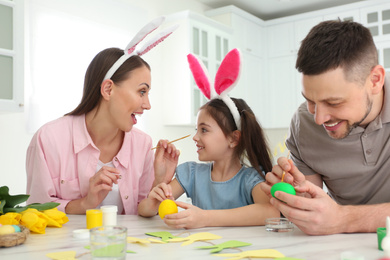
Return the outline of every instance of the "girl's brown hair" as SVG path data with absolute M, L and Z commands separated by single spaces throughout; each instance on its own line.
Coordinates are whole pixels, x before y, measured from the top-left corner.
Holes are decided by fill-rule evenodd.
M 240 114 L 241 120 L 241 135 L 240 140 L 236 148 L 235 152 L 243 162 L 246 157 L 253 168 L 255 168 L 263 177 L 263 171 L 266 173 L 272 171 L 272 160 L 270 151 L 266 137 L 262 128 L 251 109 L 244 100 L 240 99 L 232 98 Z M 231 135 L 237 128 L 233 117 L 229 109 L 223 101 L 219 99 L 212 99 L 200 108 L 206 110 L 209 114 L 218 124 L 225 136 Z

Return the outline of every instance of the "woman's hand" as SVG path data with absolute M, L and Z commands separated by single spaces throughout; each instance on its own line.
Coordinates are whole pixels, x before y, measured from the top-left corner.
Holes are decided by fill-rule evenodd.
M 174 214 L 166 215 L 164 218 L 164 222 L 170 227 L 178 229 L 184 228 L 187 229 L 199 228 L 207 226 L 207 217 L 206 212 L 208 211 L 199 208 L 190 204 L 178 201 L 175 201 L 177 205 L 185 210 Z
M 174 175 L 180 153 L 173 144 L 168 144 L 168 140 L 160 140 L 157 147 L 155 155 L 154 165 L 155 177 L 155 181 L 154 186 L 158 184 L 163 182 L 168 184 L 172 179 Z
M 91 208 L 95 208 L 105 199 L 107 195 L 112 189 L 113 183 L 117 184 L 121 176 L 119 170 L 113 167 L 103 166 L 96 174 L 89 179 L 89 186 L 88 193 L 84 200 L 84 205 L 86 209 Z

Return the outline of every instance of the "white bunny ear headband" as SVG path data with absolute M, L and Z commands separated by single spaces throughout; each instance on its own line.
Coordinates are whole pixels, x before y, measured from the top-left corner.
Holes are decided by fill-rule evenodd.
M 116 61 L 108 71 L 105 76 L 103 81 L 107 79 L 110 79 L 117 70 L 126 60 L 135 55 L 141 56 L 146 53 L 157 45 L 170 35 L 176 28 L 177 30 L 178 25 L 175 25 L 168 28 L 156 35 L 150 40 L 144 44 L 142 48 L 136 50 L 137 45 L 149 34 L 159 27 L 164 21 L 166 17 L 158 17 L 150 22 L 141 29 L 129 43 L 124 50 L 124 54 Z
M 209 100 L 218 98 L 222 100 L 226 104 L 230 111 L 234 119 L 237 129 L 241 131 L 241 119 L 240 114 L 235 104 L 231 98 L 227 95 L 235 86 L 239 78 L 241 62 L 240 57 L 240 53 L 237 49 L 233 49 L 226 55 L 219 68 L 217 72 L 215 77 L 214 88 L 211 88 L 207 69 L 202 62 L 202 61 L 192 54 L 188 54 L 187 57 L 193 76 L 198 87 L 202 92 Z

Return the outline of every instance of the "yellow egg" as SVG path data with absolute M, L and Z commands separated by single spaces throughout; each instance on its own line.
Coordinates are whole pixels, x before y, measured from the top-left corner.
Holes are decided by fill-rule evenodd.
M 162 220 L 165 216 L 166 215 L 173 214 L 178 212 L 178 208 L 176 204 L 173 200 L 165 199 L 167 200 L 162 201 L 160 204 L 158 211 L 159 215 L 161 218 Z
M 2 225 L 4 226 L 0 226 L 0 235 L 5 235 L 13 233 L 15 233 L 15 228 L 11 225 Z

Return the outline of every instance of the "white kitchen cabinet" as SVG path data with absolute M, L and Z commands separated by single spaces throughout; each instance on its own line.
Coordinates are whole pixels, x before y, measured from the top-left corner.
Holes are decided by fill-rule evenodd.
M 241 74 L 238 82 L 234 89 L 230 92 L 230 96 L 236 98 L 240 98 L 246 101 L 246 102 L 260 121 L 261 122 L 266 121 L 266 113 L 264 113 L 267 109 L 267 91 L 265 81 L 266 83 L 266 75 L 265 71 L 264 58 L 261 58 L 246 52 L 241 52 L 242 58 Z
M 23 111 L 24 99 L 23 90 L 24 74 L 23 63 L 24 59 L 23 54 L 23 45 L 24 40 L 23 33 L 23 1 L 19 0 L 10 1 L 8 0 L 0 0 L 0 80 L 1 84 L 0 91 L 0 112 L 14 112 Z
M 167 26 L 171 24 L 180 24 L 179 28 L 170 36 L 169 43 L 168 41 L 162 45 L 163 62 L 165 59 L 169 65 L 163 68 L 163 74 L 164 90 L 163 99 L 167 101 L 164 105 L 164 124 L 169 125 L 194 125 L 199 107 L 207 101 L 194 82 L 193 77 L 188 65 L 187 56 L 190 53 L 194 54 L 203 61 L 208 70 L 211 82 L 211 86 L 214 87 L 214 80 L 216 72 L 222 60 L 230 49 L 231 29 L 213 20 L 190 11 L 182 12 L 167 16 Z M 172 97 L 175 97 L 173 101 Z
M 383 65 L 386 71 L 389 72 L 390 72 L 390 41 L 383 41 L 381 42 L 377 42 L 375 43 L 378 51 L 378 60 L 379 64 Z
M 294 24 L 290 22 L 286 22 L 288 23 L 284 23 L 273 25 L 267 26 L 266 30 L 267 34 L 266 38 L 268 42 L 267 52 L 269 57 L 281 57 L 291 55 L 295 52 Z
M 365 7 L 360 9 L 361 23 L 370 29 L 372 35 L 373 35 L 375 42 L 379 41 L 390 40 L 390 3 L 385 4 L 377 5 L 369 7 Z
M 297 84 L 298 72 L 292 70 L 295 66 L 295 55 L 288 55 L 290 56 L 275 57 L 268 59 L 267 65 L 268 69 L 268 76 L 266 97 L 268 101 L 267 111 L 266 109 L 267 116 L 265 121 L 263 121 L 263 126 L 266 128 L 285 128 L 289 126 L 291 119 L 299 104 L 297 103 L 300 101 L 299 96 L 301 92 L 300 88 Z
M 264 21 L 234 6 L 232 5 L 224 7 L 207 11 L 205 13 L 207 16 L 228 26 L 233 29 L 233 36 L 231 40 L 231 47 L 240 49 L 242 51 L 258 57 L 263 57 L 265 53 L 265 43 L 264 39 L 265 29 L 264 27 L 265 23 Z

